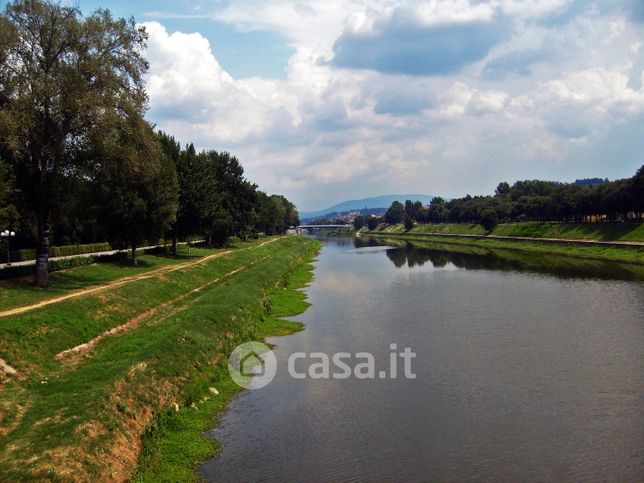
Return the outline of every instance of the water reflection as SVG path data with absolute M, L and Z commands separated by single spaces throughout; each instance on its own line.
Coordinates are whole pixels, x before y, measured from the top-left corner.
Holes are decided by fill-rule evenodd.
M 222 442 L 221 454 L 199 468 L 202 477 L 214 481 L 642 481 L 641 451 L 644 422 L 640 394 L 644 384 L 643 333 L 644 284 L 600 279 L 584 263 L 562 261 L 548 271 L 536 259 L 513 252 L 482 250 L 477 254 L 468 247 L 407 244 L 400 240 L 360 240 L 328 238 L 316 262 L 315 278 L 306 290 L 311 307 L 295 319 L 305 324 L 305 330 L 288 337 L 272 339 L 279 369 L 272 383 L 260 390 L 241 393 L 210 435 Z M 413 364 L 417 379 L 292 379 L 286 369 L 291 353 L 370 352 L 377 361 L 388 361 L 390 343 L 412 348 L 418 355 Z
M 644 280 L 644 267 L 634 264 L 627 264 L 554 255 L 544 256 L 505 250 L 493 250 L 485 248 L 423 242 L 412 242 L 399 240 L 371 238 L 367 239 L 356 239 L 353 244 L 357 247 L 369 247 L 384 245 L 391 247 L 386 253 L 389 260 L 397 267 L 419 267 L 429 263 L 435 268 L 440 269 L 452 266 L 463 269 L 480 270 L 525 271 L 553 275 L 560 278 L 579 278 L 613 280 L 627 280 L 631 281 Z

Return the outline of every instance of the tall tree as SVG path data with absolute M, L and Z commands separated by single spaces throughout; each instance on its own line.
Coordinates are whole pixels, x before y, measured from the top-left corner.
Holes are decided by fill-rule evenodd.
M 376 216 L 372 216 L 367 219 L 367 226 L 370 231 L 372 231 L 377 227 L 380 222 L 380 219 L 375 217 Z
M 220 208 L 222 197 L 216 177 L 216 170 L 212 167 L 210 158 L 204 153 L 197 153 L 194 147 L 191 143 L 179 155 L 176 166 L 179 184 L 179 207 L 173 231 L 174 235 L 173 242 L 177 236 L 186 237 L 198 234 L 203 234 L 211 228 L 215 216 Z M 176 253 L 175 249 L 173 244 L 173 252 Z
M 385 214 L 385 219 L 386 223 L 392 224 L 396 224 L 401 223 L 403 218 L 404 208 L 403 204 L 395 200 Z
M 209 168 L 214 175 L 217 183 L 216 191 L 220 194 L 220 201 L 209 221 L 207 231 L 210 239 L 219 244 L 223 243 L 229 236 L 234 235 L 245 237 L 252 231 L 256 215 L 254 211 L 256 203 L 256 186 L 245 179 L 243 175 L 244 171 L 237 158 L 226 152 L 206 151 L 202 153 L 207 157 Z
M 141 78 L 149 66 L 142 56 L 147 37 L 143 28 L 135 25 L 134 20 L 114 20 L 108 10 L 100 10 L 84 19 L 78 9 L 43 0 L 18 0 L 7 6 L 0 18 L 0 137 L 23 193 L 37 218 L 39 237 L 35 282 L 44 287 L 48 281 L 50 222 L 52 212 L 68 193 L 65 178 L 83 175 L 96 160 L 87 155 L 90 142 L 121 125 L 125 118 L 143 113 L 147 101 Z
M 495 195 L 498 196 L 505 196 L 509 194 L 510 192 L 510 185 L 506 182 L 500 182 L 495 190 Z
M 498 223 L 498 216 L 496 212 L 493 208 L 486 208 L 481 212 L 480 219 L 480 223 L 483 228 L 489 233 L 495 229 Z
M 108 239 L 117 246 L 127 247 L 131 248 L 134 265 L 138 265 L 137 248 L 147 241 L 155 243 L 175 223 L 178 204 L 178 182 L 174 163 L 166 156 L 147 123 L 142 120 L 131 127 L 131 135 L 122 134 L 119 147 L 115 147 L 114 157 L 120 162 L 109 163 L 102 167 L 97 176 L 101 190 L 101 220 L 106 228 Z

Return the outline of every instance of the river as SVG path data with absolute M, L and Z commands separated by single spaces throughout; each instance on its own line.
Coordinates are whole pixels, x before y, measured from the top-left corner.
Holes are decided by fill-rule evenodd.
M 242 392 L 210 435 L 222 442 L 221 454 L 198 469 L 208 481 L 300 481 L 589 480 L 638 481 L 644 479 L 644 286 L 639 269 L 616 264 L 498 253 L 428 245 L 421 248 L 400 241 L 390 248 L 385 241 L 327 239 L 316 263 L 315 278 L 306 290 L 312 307 L 295 319 L 306 324 L 304 332 L 271 340 L 279 367 L 275 379 L 263 389 Z M 351 353 L 370 352 L 381 367 L 388 363 L 392 345 L 412 348 L 414 379 L 404 377 L 399 367 L 397 378 L 373 379 L 293 379 L 286 370 L 288 357 L 295 352 Z

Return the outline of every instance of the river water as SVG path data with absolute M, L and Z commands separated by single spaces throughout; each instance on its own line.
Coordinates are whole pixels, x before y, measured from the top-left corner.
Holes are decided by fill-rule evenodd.
M 278 366 L 276 378 L 263 389 L 242 392 L 210 435 L 222 441 L 222 454 L 202 466 L 199 471 L 209 481 L 306 481 L 583 480 L 643 481 L 644 475 L 644 287 L 640 268 L 609 264 L 471 250 L 428 245 L 422 248 L 398 241 L 395 247 L 380 246 L 387 242 L 327 239 L 317 261 L 314 282 L 306 289 L 312 306 L 296 319 L 306 324 L 304 332 L 273 339 Z M 400 364 L 397 379 L 294 379 L 287 373 L 287 360 L 293 352 L 371 352 L 379 368 L 388 366 L 392 342 L 400 349 L 410 347 L 416 354 L 411 366 L 416 379 L 405 378 Z

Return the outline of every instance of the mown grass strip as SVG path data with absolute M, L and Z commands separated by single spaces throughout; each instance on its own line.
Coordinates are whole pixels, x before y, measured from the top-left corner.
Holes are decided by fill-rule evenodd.
M 163 253 L 146 254 L 139 257 L 139 267 L 132 266 L 131 260 L 125 259 L 119 262 L 109 263 L 101 263 L 78 267 L 63 271 L 51 273 L 49 286 L 45 288 L 39 288 L 33 285 L 31 276 L 18 279 L 0 281 L 0 312 L 16 307 L 27 305 L 89 287 L 102 284 L 126 277 L 134 276 L 159 269 L 169 265 L 178 264 L 191 260 L 195 260 L 222 250 L 223 249 L 192 248 L 189 254 L 186 246 L 180 246 L 176 257 Z
M 123 285 L 114 286 L 102 291 L 41 308 L 14 316 L 0 318 L 0 354 L 7 363 L 21 372 L 34 372 L 36 376 L 56 368 L 52 358 L 58 353 L 86 342 L 109 330 L 124 324 L 138 315 L 158 307 L 171 300 L 256 258 L 270 253 L 270 246 L 263 246 L 264 241 L 244 244 L 242 249 L 233 250 L 225 256 L 213 259 L 206 263 L 194 263 L 203 259 L 194 259 L 191 265 L 181 270 L 168 270 L 154 277 L 145 277 Z

